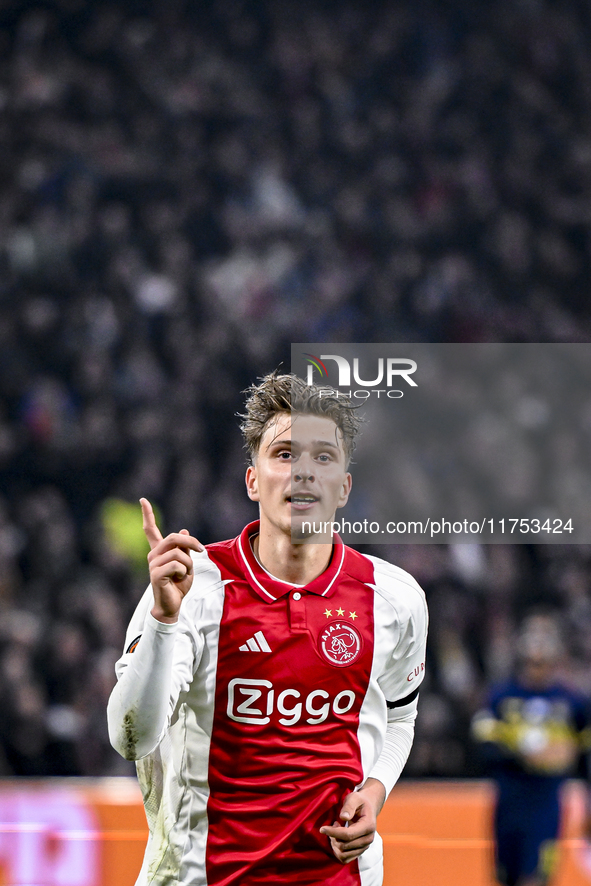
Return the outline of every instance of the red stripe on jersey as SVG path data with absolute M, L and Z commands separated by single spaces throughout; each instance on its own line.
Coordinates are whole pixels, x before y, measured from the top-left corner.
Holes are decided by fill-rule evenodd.
M 218 565 L 226 584 L 224 609 L 220 627 L 214 717 L 209 766 L 208 839 L 206 853 L 208 886 L 257 886 L 277 884 L 360 886 L 357 862 L 344 866 L 335 859 L 327 838 L 319 833 L 320 826 L 334 824 L 346 795 L 364 779 L 357 736 L 360 710 L 370 678 L 373 655 L 373 590 L 364 583 L 374 578 L 370 562 L 343 545 L 335 545 L 335 555 L 326 572 L 304 588 L 296 589 L 267 575 L 253 558 L 248 535 L 252 525 L 241 536 L 242 553 L 237 539 L 207 547 L 210 558 Z

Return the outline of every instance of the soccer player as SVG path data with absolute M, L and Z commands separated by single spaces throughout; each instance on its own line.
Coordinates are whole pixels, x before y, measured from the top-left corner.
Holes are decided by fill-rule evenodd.
M 587 752 L 589 745 L 589 714 L 587 701 L 564 686 L 556 679 L 556 667 L 561 654 L 561 645 L 556 623 L 547 615 L 535 615 L 526 620 L 518 641 L 516 675 L 510 681 L 493 689 L 487 709 L 477 713 L 473 723 L 473 735 L 479 741 L 490 772 L 498 785 L 494 819 L 495 855 L 498 881 L 505 886 L 546 886 L 556 869 L 557 845 L 560 823 L 560 788 L 566 778 L 573 775 L 580 757 Z
M 381 840 L 376 833 L 376 819 L 386 797 L 399 776 L 411 748 L 419 687 L 424 671 L 427 616 L 424 595 L 412 576 L 378 558 L 362 555 L 335 538 L 312 537 L 303 523 L 332 521 L 349 496 L 351 477 L 347 469 L 360 423 L 351 401 L 291 375 L 272 374 L 250 389 L 242 428 L 251 462 L 246 471 L 247 495 L 259 504 L 260 519 L 246 526 L 238 538 L 205 546 L 185 530 L 162 537 L 147 499 L 142 501 L 151 582 L 131 621 L 108 710 L 110 740 L 126 759 L 135 759 L 151 834 L 137 885 L 248 886 L 295 883 L 305 886 L 380 886 L 383 876 Z

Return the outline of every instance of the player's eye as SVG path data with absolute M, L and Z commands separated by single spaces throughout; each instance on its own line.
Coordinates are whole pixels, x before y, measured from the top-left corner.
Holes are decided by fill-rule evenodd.
M 278 458 L 284 460 L 290 460 L 292 456 L 292 454 L 290 450 L 282 450 L 278 452 Z

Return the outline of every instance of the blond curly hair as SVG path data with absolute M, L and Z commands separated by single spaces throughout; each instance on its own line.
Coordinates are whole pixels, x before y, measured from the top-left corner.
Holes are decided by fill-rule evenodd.
M 259 383 L 252 385 L 243 392 L 248 395 L 245 404 L 245 413 L 238 415 L 242 420 L 240 427 L 243 434 L 250 464 L 254 462 L 264 433 L 270 421 L 280 413 L 290 414 L 294 413 L 317 415 L 331 419 L 341 431 L 347 464 L 349 463 L 356 445 L 356 438 L 360 430 L 363 420 L 357 413 L 358 406 L 352 402 L 349 397 L 335 393 L 330 387 L 315 384 L 309 385 L 293 373 L 282 374 L 277 370 L 259 379 Z

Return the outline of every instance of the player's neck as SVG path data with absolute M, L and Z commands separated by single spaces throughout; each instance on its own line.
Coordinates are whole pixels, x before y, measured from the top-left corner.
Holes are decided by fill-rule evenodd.
M 266 531 L 261 525 L 260 534 L 253 540 L 253 551 L 263 568 L 280 580 L 298 585 L 306 585 L 325 571 L 330 561 L 332 553 L 332 544 L 293 544 L 290 538 L 283 535 Z

